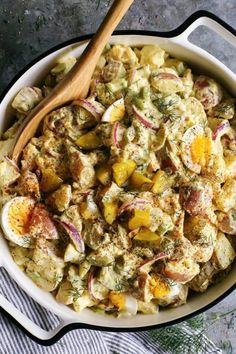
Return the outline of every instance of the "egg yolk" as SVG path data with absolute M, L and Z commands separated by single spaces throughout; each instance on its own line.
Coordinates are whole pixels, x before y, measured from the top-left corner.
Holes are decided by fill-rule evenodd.
M 160 236 L 157 234 L 153 232 L 148 229 L 142 229 L 142 230 L 138 232 L 136 236 L 134 238 L 135 240 L 144 241 L 160 241 Z
M 151 292 L 156 298 L 165 296 L 170 293 L 170 288 L 167 282 L 156 275 L 153 275 L 149 281 L 150 289 Z
M 119 105 L 114 105 L 114 106 L 110 114 L 110 121 L 112 122 L 119 121 L 124 118 L 125 112 L 125 108 L 124 104 L 117 104 Z
M 28 226 L 30 218 L 31 213 L 33 209 L 34 205 L 20 202 L 15 200 L 14 204 L 11 205 L 9 209 L 8 215 L 9 225 L 12 230 L 13 231 L 17 234 L 22 235 L 26 234 L 28 231 Z
M 209 160 L 211 152 L 211 142 L 209 138 L 205 136 L 198 136 L 192 141 L 190 149 L 191 149 L 191 154 L 193 162 L 201 166 L 201 167 L 205 167 L 207 164 Z
M 109 295 L 109 298 L 113 305 L 119 309 L 120 310 L 124 310 L 125 308 L 125 297 L 124 293 L 118 293 L 111 291 Z

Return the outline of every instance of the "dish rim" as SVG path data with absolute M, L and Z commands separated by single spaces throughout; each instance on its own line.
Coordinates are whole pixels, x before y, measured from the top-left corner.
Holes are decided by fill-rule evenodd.
M 152 325 L 139 327 L 115 328 L 110 327 L 93 325 L 77 322 L 66 324 L 51 338 L 46 340 L 40 339 L 35 336 L 27 330 L 12 316 L 0 306 L 0 313 L 5 315 L 9 319 L 21 330 L 29 337 L 39 344 L 46 346 L 52 345 L 62 338 L 67 333 L 75 329 L 84 329 L 104 331 L 115 332 L 139 332 L 162 328 L 174 325 L 183 322 L 208 310 L 220 302 L 233 292 L 236 288 L 236 281 L 235 284 L 232 286 L 210 303 L 195 311 L 180 318 L 174 319 L 166 323 Z M 202 17 L 207 17 L 217 22 L 225 28 L 235 36 L 236 36 L 236 30 L 215 15 L 207 11 L 201 10 L 194 13 L 190 16 L 179 26 L 175 29 L 163 32 L 161 31 L 137 30 L 124 30 L 114 31 L 112 35 L 134 35 L 153 36 L 165 38 L 171 38 L 176 37 L 183 33 L 193 22 Z M 90 39 L 93 34 L 88 34 L 86 35 L 78 36 L 63 42 L 47 50 L 35 58 L 21 69 L 13 78 L 2 92 L 0 95 L 0 105 L 8 92 L 11 88 L 25 72 L 42 59 L 56 51 L 72 44 Z

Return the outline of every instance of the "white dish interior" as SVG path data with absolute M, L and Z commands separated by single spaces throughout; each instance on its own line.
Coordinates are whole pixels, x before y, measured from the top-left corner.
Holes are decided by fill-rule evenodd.
M 189 298 L 188 303 L 178 308 L 165 310 L 155 315 L 138 315 L 134 317 L 116 319 L 111 317 L 101 315 L 93 312 L 87 309 L 78 314 L 68 307 L 58 303 L 52 295 L 38 288 L 17 266 L 13 261 L 8 249 L 7 243 L 2 235 L 0 237 L 0 265 L 4 267 L 10 275 L 34 300 L 60 317 L 68 323 L 74 322 L 78 322 L 96 326 L 102 326 L 116 328 L 135 328 L 163 324 L 174 321 L 200 310 L 215 301 L 231 288 L 235 285 L 236 264 L 234 264 L 234 268 L 224 280 L 208 289 L 207 293 L 197 294 Z M 236 78 L 234 74 L 216 59 L 206 52 L 191 44 L 185 39 L 178 37 L 168 39 L 151 36 L 141 35 L 118 35 L 112 37 L 111 43 L 121 43 L 134 46 L 146 44 L 158 44 L 164 49 L 172 55 L 185 61 L 192 67 L 202 73 L 206 73 L 220 81 L 232 94 L 235 94 L 236 86 Z M 72 55 L 78 57 L 83 50 L 86 42 L 79 42 L 56 51 L 40 60 L 22 75 L 10 89 L 4 98 L 0 105 L 0 131 L 5 130 L 10 124 L 12 113 L 10 106 L 12 99 L 21 87 L 28 86 L 37 85 L 53 66 L 55 58 L 66 50 L 70 50 Z

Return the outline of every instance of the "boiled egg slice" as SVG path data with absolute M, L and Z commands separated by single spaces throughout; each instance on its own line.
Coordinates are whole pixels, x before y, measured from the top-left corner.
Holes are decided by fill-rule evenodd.
M 206 167 L 210 159 L 212 151 L 212 141 L 209 136 L 206 135 L 202 126 L 198 125 L 194 125 L 187 130 L 184 134 L 182 138 L 181 151 L 181 157 L 184 164 L 192 171 L 196 173 L 201 173 L 202 168 Z
M 101 121 L 103 122 L 107 122 L 111 123 L 122 120 L 124 118 L 125 114 L 125 108 L 124 99 L 122 98 L 113 103 L 113 104 L 109 106 L 103 115 Z
M 112 304 L 119 309 L 119 311 L 125 312 L 131 314 L 131 315 L 135 315 L 137 313 L 138 307 L 138 303 L 136 299 L 132 296 L 128 294 L 124 293 L 117 293 L 112 291 L 109 295 L 109 298 Z
M 27 197 L 15 197 L 9 201 L 3 206 L 0 219 L 2 229 L 6 238 L 16 244 L 23 247 L 30 247 L 32 239 L 28 231 L 28 227 L 31 214 L 35 205 L 35 201 L 31 198 Z

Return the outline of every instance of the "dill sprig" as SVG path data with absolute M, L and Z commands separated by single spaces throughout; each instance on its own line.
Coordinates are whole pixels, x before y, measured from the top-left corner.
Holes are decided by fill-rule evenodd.
M 225 102 L 221 103 L 219 106 L 218 105 L 215 109 L 216 112 L 220 114 L 221 113 L 225 113 L 229 111 L 229 110 L 233 108 L 233 104 L 230 102 L 231 103 L 227 102 Z
M 221 341 L 219 347 L 223 350 L 225 354 L 233 354 L 233 348 L 231 342 L 228 340 L 224 340 L 226 341 Z
M 184 326 L 176 325 L 172 327 L 168 327 L 157 332 L 151 334 L 153 340 L 158 341 L 159 344 L 162 350 L 169 352 L 171 354 L 199 354 L 204 352 L 205 348 L 205 341 L 202 341 L 203 337 L 198 334 L 194 336 L 190 333 L 187 330 Z
M 202 354 L 206 352 L 206 332 L 214 323 L 227 316 L 236 312 L 236 309 L 220 314 L 219 313 L 212 315 L 207 319 L 204 315 L 200 315 L 189 320 L 185 322 L 185 325 L 179 324 L 158 330 L 152 330 L 148 332 L 151 339 L 158 342 L 162 350 L 166 351 L 170 354 Z M 192 330 L 196 330 L 194 334 Z

